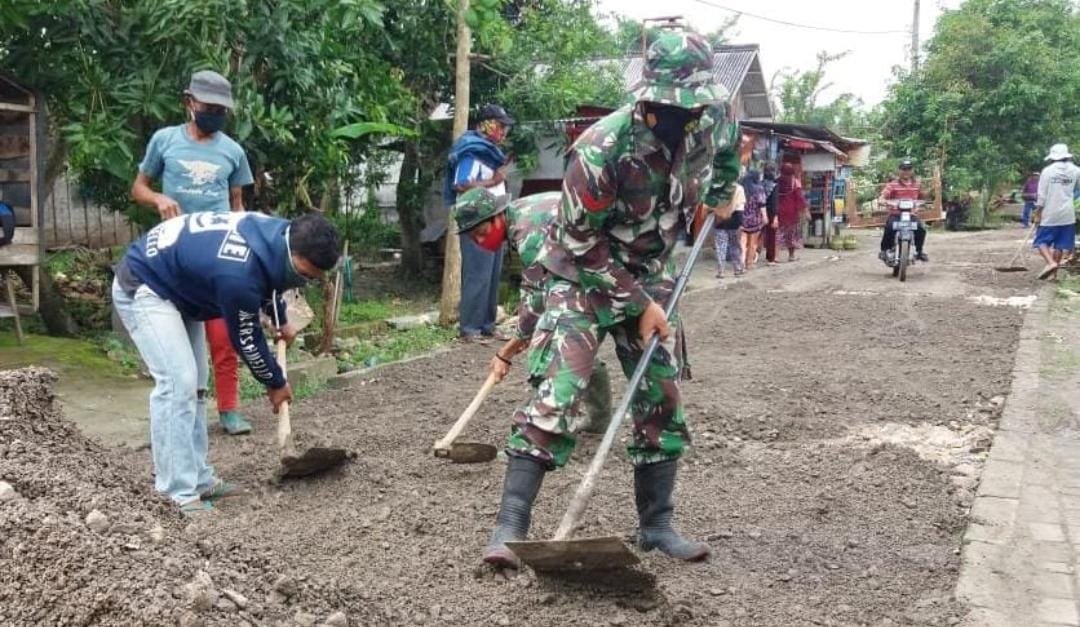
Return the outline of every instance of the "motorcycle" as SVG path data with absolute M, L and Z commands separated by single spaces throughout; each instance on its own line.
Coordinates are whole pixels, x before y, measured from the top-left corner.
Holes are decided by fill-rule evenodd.
M 915 214 L 924 202 L 910 199 L 895 200 L 887 203 L 899 209 L 899 217 L 894 223 L 894 241 L 892 249 L 887 252 L 886 265 L 892 268 L 893 277 L 898 277 L 901 282 L 906 281 L 908 267 L 916 263 L 917 259 L 914 244 L 915 232 L 919 229 L 920 222 Z

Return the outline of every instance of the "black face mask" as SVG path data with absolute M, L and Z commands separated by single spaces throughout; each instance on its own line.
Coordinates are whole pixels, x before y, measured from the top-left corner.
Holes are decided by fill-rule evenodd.
M 196 111 L 194 114 L 194 120 L 197 127 L 204 133 L 211 134 L 221 131 L 225 125 L 227 113 L 224 111 L 217 112 L 203 111 Z
M 698 117 L 693 111 L 676 106 L 647 103 L 645 109 L 646 117 L 650 114 L 654 115 L 657 123 L 651 128 L 651 132 L 659 139 L 673 152 L 677 150 L 687 132 L 687 126 Z

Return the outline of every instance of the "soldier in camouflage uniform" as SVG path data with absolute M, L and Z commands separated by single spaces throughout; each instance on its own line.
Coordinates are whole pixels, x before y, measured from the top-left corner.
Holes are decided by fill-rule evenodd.
M 455 206 L 454 215 L 459 234 L 468 233 L 481 248 L 499 250 L 505 240 L 520 256 L 523 268 L 518 311 L 518 325 L 515 335 L 500 348 L 490 362 L 490 369 L 499 382 L 508 374 L 513 358 L 527 348 L 544 308 L 545 288 L 549 276 L 546 268 L 537 261 L 546 241 L 546 231 L 555 220 L 562 195 L 557 192 L 542 193 L 525 197 L 511 203 L 506 195 L 497 196 L 487 189 L 477 188 L 461 194 Z M 570 409 L 571 421 L 584 432 L 603 432 L 611 413 L 610 384 L 606 367 L 597 359 L 582 403 L 589 409 L 586 415 L 575 408 Z
M 674 287 L 674 264 L 670 258 L 680 227 L 690 224 L 699 204 L 712 208 L 722 219 L 730 216 L 729 202 L 738 172 L 737 126 L 729 117 L 729 94 L 712 80 L 710 46 L 697 33 L 662 31 L 647 50 L 642 81 L 633 92 L 635 102 L 605 117 L 585 132 L 572 146 L 555 223 L 548 229 L 539 260 L 550 274 L 544 306 L 531 342 L 529 369 L 536 388 L 530 400 L 516 412 L 507 450 L 510 456 L 498 520 L 483 559 L 495 567 L 518 568 L 518 561 L 504 542 L 526 538 L 532 505 L 546 471 L 566 464 L 575 444 L 568 416 L 590 376 L 599 343 L 611 335 L 625 374 L 631 375 L 649 338 L 656 332 L 664 341 L 655 353 L 631 407 L 635 435 L 627 450 L 635 469 L 635 497 L 639 518 L 638 546 L 647 551 L 656 548 L 671 556 L 688 561 L 704 560 L 710 552 L 707 544 L 685 540 L 671 527 L 677 460 L 690 442 L 677 382 L 678 369 L 663 306 Z

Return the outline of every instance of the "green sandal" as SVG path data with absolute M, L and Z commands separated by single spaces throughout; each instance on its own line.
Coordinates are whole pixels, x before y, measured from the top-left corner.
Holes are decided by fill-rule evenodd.
M 203 502 L 211 503 L 216 500 L 236 495 L 238 491 L 236 484 L 219 479 L 209 488 L 200 494 L 200 497 Z
M 204 516 L 213 513 L 215 510 L 212 503 L 196 499 L 180 505 L 180 513 L 185 518 L 192 518 Z

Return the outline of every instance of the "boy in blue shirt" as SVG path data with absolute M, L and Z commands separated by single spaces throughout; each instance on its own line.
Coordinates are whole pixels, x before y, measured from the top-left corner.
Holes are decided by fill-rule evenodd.
M 243 148 L 222 131 L 229 111 L 234 108 L 230 82 L 213 70 L 194 73 L 184 97 L 188 123 L 159 129 L 151 138 L 132 189 L 133 198 L 142 205 L 155 208 L 164 221 L 181 214 L 203 212 L 226 213 L 232 211 L 243 211 L 242 188 L 253 183 L 251 170 Z M 230 344 L 225 324 L 220 318 L 206 321 L 206 330 L 213 364 L 219 422 L 228 434 L 248 434 L 253 427 L 236 412 L 239 402 L 239 366 L 237 357 Z M 153 180 L 161 180 L 162 193 L 156 192 L 150 187 Z
M 291 397 L 291 389 L 261 330 L 260 310 L 282 321 L 277 335 L 290 344 L 298 332 L 287 322 L 281 292 L 320 278 L 338 263 L 340 240 L 333 226 L 318 214 L 306 214 L 291 221 L 255 213 L 221 213 L 201 212 L 179 216 L 162 222 L 132 244 L 117 268 L 112 290 L 113 305 L 156 382 L 150 397 L 150 430 L 156 489 L 174 501 L 186 517 L 213 511 L 213 501 L 234 492 L 234 486 L 217 478 L 209 463 L 205 400 L 208 375 L 203 321 L 222 318 L 229 342 L 266 390 L 275 411 Z

